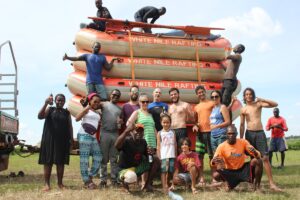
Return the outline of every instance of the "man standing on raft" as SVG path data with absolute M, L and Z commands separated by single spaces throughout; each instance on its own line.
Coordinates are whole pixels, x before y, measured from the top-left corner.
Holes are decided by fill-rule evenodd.
M 152 21 L 151 19 L 150 24 L 154 24 L 154 23 L 160 16 L 165 14 L 166 12 L 166 8 L 164 7 L 162 7 L 159 9 L 156 8 L 151 6 L 146 6 L 137 11 L 134 16 L 136 22 L 142 22 L 147 23 L 148 18 L 152 18 Z M 143 28 L 144 32 L 147 33 L 152 33 L 151 28 Z
M 256 149 L 260 152 L 264 165 L 271 189 L 275 191 L 283 191 L 277 187 L 273 180 L 270 162 L 269 163 L 268 150 L 267 141 L 266 137 L 261 120 L 261 116 L 262 108 L 270 108 L 275 107 L 279 104 L 271 100 L 268 100 L 256 97 L 253 88 L 246 88 L 243 93 L 244 103 L 247 105 L 241 109 L 240 122 L 240 136 L 241 140 L 244 136 L 244 132 L 245 134 L 245 139 Z M 247 123 L 247 127 L 246 134 L 245 132 L 245 119 Z
M 242 61 L 242 58 L 241 53 L 243 53 L 245 49 L 245 46 L 241 44 L 237 44 L 233 49 L 234 55 L 230 55 L 226 58 L 228 63 L 224 76 L 223 84 L 222 89 L 222 103 L 226 105 L 228 108 L 229 104 L 230 106 L 232 93 L 236 90 L 238 83 L 236 75 L 237 75 L 239 68 L 240 65 Z
M 113 58 L 110 63 L 107 62 L 106 57 L 102 54 L 99 53 L 101 48 L 101 44 L 99 42 L 95 42 L 92 48 L 93 48 L 93 53 L 91 54 L 84 54 L 78 57 L 69 57 L 66 53 L 63 57 L 63 61 L 67 60 L 74 61 L 85 61 L 86 63 L 87 72 L 86 77 L 86 85 L 88 94 L 95 92 L 96 93 L 101 97 L 101 101 L 104 101 L 108 99 L 106 91 L 104 85 L 102 77 L 102 70 L 103 66 L 107 71 L 110 71 L 113 66 L 114 61 L 118 60 L 119 61 L 121 60 L 118 58 Z

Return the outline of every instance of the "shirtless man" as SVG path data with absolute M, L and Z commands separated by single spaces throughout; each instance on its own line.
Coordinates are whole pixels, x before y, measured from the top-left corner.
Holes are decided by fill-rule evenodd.
M 195 92 L 199 99 L 199 103 L 195 106 L 194 110 L 197 115 L 197 122 L 193 127 L 193 132 L 196 132 L 197 136 L 196 143 L 196 151 L 199 155 L 199 160 L 200 158 L 201 163 L 203 163 L 205 153 L 207 153 L 209 157 L 210 161 L 212 159 L 213 155 L 213 153 L 211 145 L 211 136 L 210 119 L 210 115 L 215 104 L 210 100 L 209 101 L 206 97 L 206 91 L 204 87 L 200 85 L 196 87 Z M 204 169 L 202 164 L 200 168 L 200 173 L 199 186 L 204 186 L 205 184 L 203 171 Z M 212 170 L 212 174 L 213 176 L 213 172 Z M 215 182 L 214 180 L 213 178 L 213 182 Z
M 172 103 L 169 108 L 169 113 L 172 119 L 171 128 L 175 131 L 177 144 L 181 143 L 180 142 L 180 139 L 188 137 L 187 136 L 187 131 L 186 127 L 187 121 L 191 121 L 188 119 L 193 119 L 193 112 L 189 104 L 180 100 L 179 91 L 177 88 L 170 88 L 169 93 Z
M 155 123 L 155 127 L 157 131 L 160 131 L 162 128 L 160 117 L 161 113 L 167 113 L 168 111 L 168 106 L 166 103 L 162 102 L 161 101 L 160 96 L 161 98 L 161 89 L 159 88 L 155 88 L 153 92 L 153 102 L 148 105 L 148 109 L 149 113 L 151 113 Z
M 247 105 L 241 109 L 240 122 L 240 138 L 243 139 L 245 133 L 245 137 L 253 147 L 259 151 L 262 156 L 263 163 L 269 180 L 270 188 L 275 191 L 281 191 L 281 189 L 277 187 L 273 180 L 270 162 L 269 163 L 268 150 L 267 141 L 266 137 L 261 120 L 262 108 L 272 108 L 277 106 L 278 104 L 272 100 L 268 100 L 256 97 L 253 88 L 246 88 L 243 93 L 244 103 Z M 247 123 L 247 127 L 246 134 L 245 132 L 245 120 Z
M 233 52 L 235 53 L 234 55 L 230 55 L 226 58 L 228 63 L 228 65 L 225 72 L 224 77 L 222 89 L 222 103 L 226 105 L 227 107 L 231 103 L 231 99 L 232 93 L 236 90 L 238 83 L 236 75 L 237 75 L 239 68 L 240 65 L 242 61 L 242 58 L 241 53 L 243 53 L 245 49 L 244 45 L 240 44 L 238 44 L 238 45 L 234 47 Z

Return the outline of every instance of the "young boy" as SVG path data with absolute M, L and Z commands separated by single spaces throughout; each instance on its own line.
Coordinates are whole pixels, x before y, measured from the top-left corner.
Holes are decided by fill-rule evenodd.
M 191 143 L 190 139 L 188 138 L 184 138 L 180 141 L 180 145 L 182 152 L 176 159 L 175 166 L 175 170 L 173 178 L 173 183 L 171 187 L 173 190 L 175 185 L 183 185 L 183 184 L 187 185 L 191 183 L 191 187 L 193 194 L 197 194 L 196 185 L 196 181 L 199 175 L 199 170 L 201 165 L 198 154 L 194 152 L 190 151 Z

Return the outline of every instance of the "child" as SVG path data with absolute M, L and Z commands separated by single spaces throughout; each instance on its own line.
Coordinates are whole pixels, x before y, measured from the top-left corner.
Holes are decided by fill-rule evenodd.
M 96 133 L 98 130 L 101 117 L 99 112 L 96 111 L 99 109 L 101 100 L 99 95 L 95 93 L 91 93 L 88 97 L 89 105 L 82 110 L 76 117 L 76 121 L 82 120 L 82 125 L 78 133 L 78 137 L 80 153 L 80 169 L 82 178 L 84 183 L 84 187 L 90 189 L 96 189 L 96 185 L 93 183 L 92 178 L 98 174 L 99 169 L 102 158 L 100 146 L 96 138 Z M 90 170 L 88 170 L 89 162 L 89 156 L 91 155 L 93 159 L 92 166 Z
M 174 173 L 174 164 L 175 162 L 177 145 L 176 140 L 176 136 L 173 130 L 170 130 L 171 122 L 171 118 L 170 116 L 166 114 L 162 114 L 161 116 L 161 120 L 162 130 L 158 132 L 157 137 L 157 154 L 161 161 L 161 179 L 164 192 L 167 194 L 169 185 L 168 184 L 169 177 L 172 177 L 173 171 Z M 169 176 L 169 172 L 170 174 L 171 176 Z
M 188 138 L 184 138 L 180 141 L 180 145 L 182 152 L 176 159 L 175 166 L 175 170 L 173 178 L 173 183 L 170 189 L 174 189 L 175 185 L 183 185 L 183 184 L 187 185 L 191 183 L 191 187 L 193 194 L 196 194 L 197 192 L 195 185 L 196 185 L 196 181 L 199 175 L 199 171 L 201 164 L 197 153 L 190 151 L 191 143 L 190 139 Z

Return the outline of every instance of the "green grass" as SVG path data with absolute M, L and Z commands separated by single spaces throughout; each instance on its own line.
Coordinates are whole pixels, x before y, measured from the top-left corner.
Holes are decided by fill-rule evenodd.
M 12 200 L 39 199 L 68 199 L 72 200 L 87 199 L 115 199 L 119 200 L 124 199 L 169 199 L 160 192 L 161 185 L 159 180 L 155 181 L 155 193 L 145 193 L 141 192 L 137 189 L 133 189 L 133 195 L 124 195 L 120 189 L 114 189 L 96 190 L 92 191 L 83 189 L 79 168 L 79 156 L 72 156 L 70 165 L 66 166 L 64 180 L 65 185 L 69 186 L 69 189 L 62 191 L 57 189 L 56 184 L 56 171 L 54 165 L 51 185 L 52 183 L 53 191 L 45 193 L 41 192 L 43 185 L 43 167 L 37 164 L 38 155 L 36 154 L 27 158 L 21 158 L 16 155 L 10 157 L 9 169 L 0 173 L 0 199 Z M 300 199 L 300 151 L 288 151 L 286 154 L 286 167 L 283 169 L 273 169 L 273 173 L 274 179 L 279 186 L 284 189 L 284 193 L 274 193 L 268 189 L 268 184 L 265 174 L 263 177 L 262 183 L 263 193 L 255 193 L 248 189 L 247 184 L 242 184 L 236 191 L 228 193 L 218 190 L 211 190 L 207 188 L 200 190 L 199 194 L 193 196 L 190 191 L 179 188 L 176 192 L 186 199 L 220 199 L 224 200 L 235 199 L 260 199 L 264 200 L 268 199 Z M 17 172 L 21 170 L 25 173 L 25 177 L 7 178 L 10 172 Z M 210 181 L 210 175 L 207 157 L 205 163 L 205 168 L 206 180 Z M 273 163 L 275 166 L 280 164 L 276 160 L 276 156 L 273 156 Z M 95 182 L 98 183 L 100 179 L 96 179 Z

